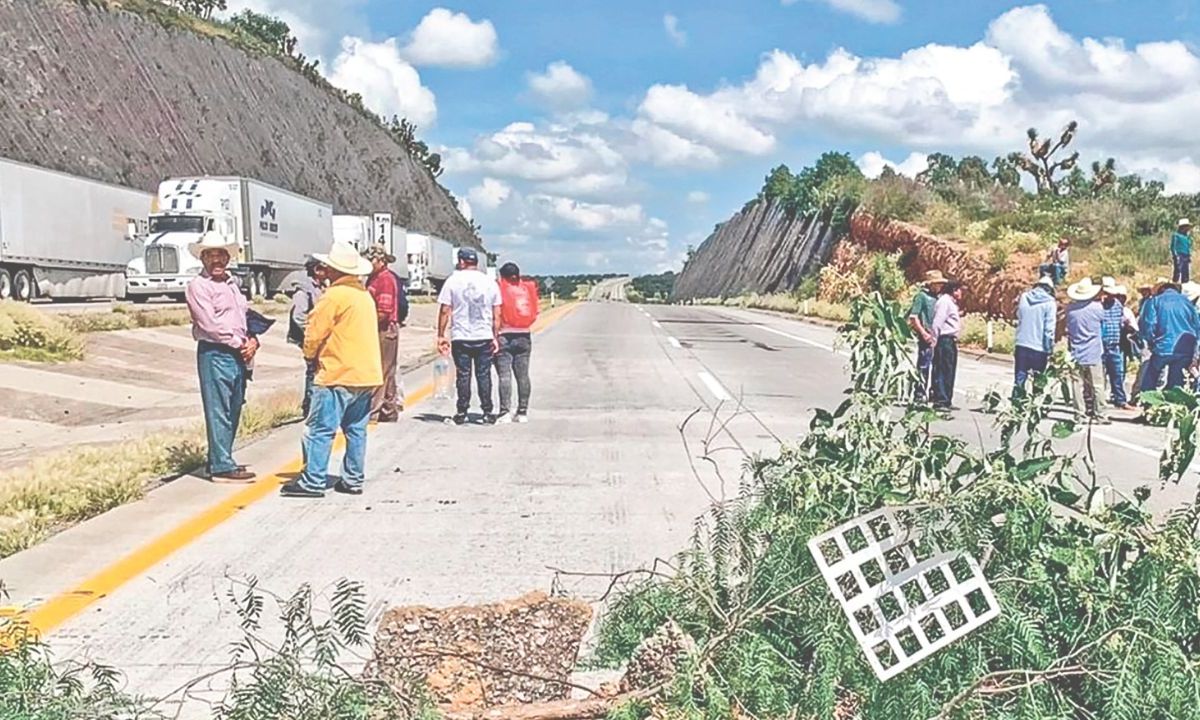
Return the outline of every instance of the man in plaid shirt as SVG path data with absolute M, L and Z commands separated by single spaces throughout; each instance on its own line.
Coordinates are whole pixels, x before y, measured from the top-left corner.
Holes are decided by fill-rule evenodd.
M 1125 361 L 1121 346 L 1122 329 L 1125 323 L 1124 300 L 1128 294 L 1125 288 L 1116 284 L 1111 278 L 1105 278 L 1103 303 L 1104 307 L 1104 314 L 1101 326 L 1101 337 L 1103 348 L 1103 363 L 1111 391 L 1110 402 L 1115 409 L 1122 410 L 1130 408 L 1124 384 L 1125 380 Z

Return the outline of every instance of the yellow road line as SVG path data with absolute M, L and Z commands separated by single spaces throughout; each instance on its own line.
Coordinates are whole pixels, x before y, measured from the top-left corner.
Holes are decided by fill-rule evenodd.
M 148 542 L 89 577 L 74 588 L 59 594 L 21 615 L 21 622 L 36 634 L 46 635 L 97 602 L 226 521 L 241 511 L 276 491 L 287 478 L 281 477 L 299 472 L 303 466 L 302 460 L 297 458 L 272 474 L 259 480 L 193 516 L 174 528 Z M 572 313 L 579 305 L 572 303 L 552 310 L 544 315 L 533 328 L 538 334 Z M 406 406 L 410 408 L 428 399 L 434 392 L 433 383 L 427 383 L 405 396 Z M 344 446 L 344 437 L 339 434 L 335 440 L 334 451 L 340 451 Z

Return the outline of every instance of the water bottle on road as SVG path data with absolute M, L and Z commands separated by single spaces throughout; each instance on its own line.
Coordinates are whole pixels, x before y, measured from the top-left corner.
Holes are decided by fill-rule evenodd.
M 451 382 L 450 362 L 443 356 L 439 356 L 435 362 L 433 367 L 434 377 L 434 399 L 451 399 Z

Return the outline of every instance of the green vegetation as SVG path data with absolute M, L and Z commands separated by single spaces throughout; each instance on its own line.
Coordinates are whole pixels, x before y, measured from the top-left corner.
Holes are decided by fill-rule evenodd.
M 676 273 L 672 271 L 667 271 L 661 274 L 640 276 L 632 279 L 627 289 L 627 296 L 630 302 L 665 302 L 669 300 L 674 287 Z
M 629 582 L 608 609 L 599 631 L 596 660 L 612 666 L 625 660 L 641 640 L 672 619 L 695 640 L 697 647 L 657 703 L 621 708 L 625 718 L 723 719 L 728 717 L 989 720 L 1068 718 L 1200 718 L 1200 638 L 1198 505 L 1182 506 L 1158 526 L 1145 508 L 1149 488 L 1109 501 L 1084 443 L 1071 442 L 1082 454 L 1063 454 L 1053 439 L 1088 431 L 1046 418 L 1066 379 L 1062 362 L 1038 378 L 1028 398 L 1014 406 L 997 400 L 998 447 L 989 450 L 934 430 L 931 414 L 921 409 L 895 410 L 909 395 L 915 376 L 902 308 L 875 295 L 856 300 L 842 338 L 851 352 L 852 395 L 839 409 L 814 411 L 810 435 L 775 458 L 754 458 L 739 493 L 718 500 L 696 524 L 692 541 L 668 566 Z M 888 682 L 876 680 L 806 545 L 813 536 L 884 505 L 907 506 L 906 522 L 920 534 L 914 551 L 923 558 L 935 548 L 966 553 L 979 561 L 1001 605 L 999 617 Z M 907 587 L 897 590 L 919 603 L 926 591 Z M 951 581 L 944 576 L 927 580 L 935 592 Z M 1164 462 L 1163 481 L 1179 479 Z
M 178 306 L 171 306 L 160 308 L 140 308 L 127 304 L 114 304 L 110 312 L 94 312 L 64 313 L 57 316 L 70 330 L 79 333 L 106 332 L 110 331 L 187 325 L 191 323 L 191 317 L 186 307 Z M 252 304 L 253 308 L 264 315 L 273 316 L 287 315 L 290 308 L 286 296 L 277 295 L 274 300 L 269 302 L 259 298 Z
M 773 169 L 765 180 L 764 185 L 755 201 L 777 202 L 793 215 L 829 214 L 834 225 L 844 225 L 858 204 L 866 181 L 861 171 L 847 153 L 826 152 L 813 165 L 794 175 L 786 165 L 780 165 Z
M 79 446 L 41 456 L 29 465 L 0 474 L 0 557 L 6 557 L 31 546 L 69 525 L 80 522 L 142 497 L 148 488 L 161 479 L 195 471 L 205 463 L 206 435 L 202 423 L 191 427 L 152 433 L 140 439 L 98 446 Z M 300 417 L 300 403 L 296 391 L 283 391 L 249 402 L 242 415 L 238 437 L 243 441 L 251 440 Z
M 579 286 L 587 286 L 589 290 L 593 286 L 604 280 L 620 277 L 620 274 L 588 274 L 541 276 L 531 275 L 526 277 L 537 282 L 540 295 L 548 298 L 552 289 L 557 298 L 577 298 Z M 553 280 L 553 288 L 547 288 L 546 280 Z M 582 296 L 586 298 L 586 292 Z
M 14 301 L 1 301 L 0 306 L 0 360 L 11 360 L 45 362 L 60 362 L 82 359 L 85 344 L 75 331 L 66 323 L 52 316 L 34 309 L 28 305 Z

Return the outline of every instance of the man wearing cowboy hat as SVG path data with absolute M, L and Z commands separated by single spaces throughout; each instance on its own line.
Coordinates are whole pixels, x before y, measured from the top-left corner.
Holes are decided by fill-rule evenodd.
M 931 270 L 926 272 L 922 286 L 915 295 L 906 320 L 917 338 L 918 350 L 916 362 L 919 378 L 915 393 L 915 401 L 922 404 L 928 401 L 931 379 L 935 340 L 931 331 L 936 300 L 947 280 L 939 270 Z
M 399 321 L 399 286 L 395 275 L 388 267 L 397 259 L 382 245 L 375 245 L 364 252 L 364 257 L 372 264 L 372 270 L 367 280 L 366 287 L 376 306 L 383 378 L 383 383 L 375 392 L 372 402 L 371 419 L 378 422 L 392 423 L 398 420 L 401 401 L 398 397 L 396 376 L 397 364 Z
M 186 299 L 192 322 L 192 334 L 197 343 L 197 364 L 207 440 L 207 470 L 213 482 L 247 482 L 256 476 L 235 462 L 232 454 L 246 393 L 247 365 L 252 361 L 259 346 L 258 340 L 250 335 L 247 326 L 247 302 L 237 281 L 227 267 L 239 246 L 235 243 L 226 243 L 215 233 L 208 232 L 189 246 L 190 253 L 204 264 L 204 270 L 187 284 Z
M 1194 358 L 1197 338 L 1200 333 L 1200 317 L 1194 304 L 1190 302 L 1180 293 L 1180 285 L 1161 277 L 1156 287 L 1156 295 L 1151 302 L 1146 304 L 1140 326 L 1141 336 L 1150 348 L 1151 356 L 1142 379 L 1141 391 L 1145 392 L 1157 389 L 1164 370 L 1167 372 L 1166 388 L 1180 388 L 1185 380 L 1185 375 Z
M 1057 314 L 1057 302 L 1055 297 L 1053 279 L 1044 276 L 1030 289 L 1023 293 L 1018 301 L 1014 359 L 1014 387 L 1012 396 L 1014 401 L 1023 396 L 1027 380 L 1032 374 L 1045 372 L 1055 341 Z
M 1113 278 L 1105 277 L 1102 282 L 1102 304 L 1104 308 L 1104 315 L 1101 326 L 1102 360 L 1110 390 L 1110 402 L 1114 409 L 1121 410 L 1130 409 L 1125 388 L 1125 359 L 1122 347 L 1122 338 L 1128 321 L 1124 304 L 1129 293 L 1125 286 L 1117 284 Z
M 323 497 L 327 488 L 327 474 L 334 437 L 340 427 L 346 439 L 341 478 L 332 489 L 343 494 L 360 495 L 363 490 L 368 422 L 374 390 L 383 383 L 376 306 L 359 278 L 370 274 L 372 267 L 351 244 L 335 241 L 329 253 L 316 255 L 330 284 L 308 317 L 304 340 L 304 358 L 317 363 L 317 373 L 302 441 L 305 465 L 300 477 L 280 487 L 283 496 L 312 498 Z
M 1109 420 L 1100 413 L 1096 389 L 1101 382 L 1101 370 L 1103 359 L 1102 327 L 1104 316 L 1104 308 L 1100 298 L 1102 287 L 1088 277 L 1068 287 L 1067 294 L 1072 301 L 1067 310 L 1066 323 L 1068 346 L 1072 358 L 1076 365 L 1072 378 L 1072 389 L 1077 421 L 1081 421 L 1085 418 L 1096 424 L 1110 424 Z
M 1170 247 L 1174 268 L 1172 280 L 1176 283 L 1187 283 L 1190 279 L 1190 260 L 1192 245 L 1192 240 L 1190 236 L 1191 224 L 1187 218 L 1181 218 L 1177 225 L 1177 230 L 1171 238 Z

